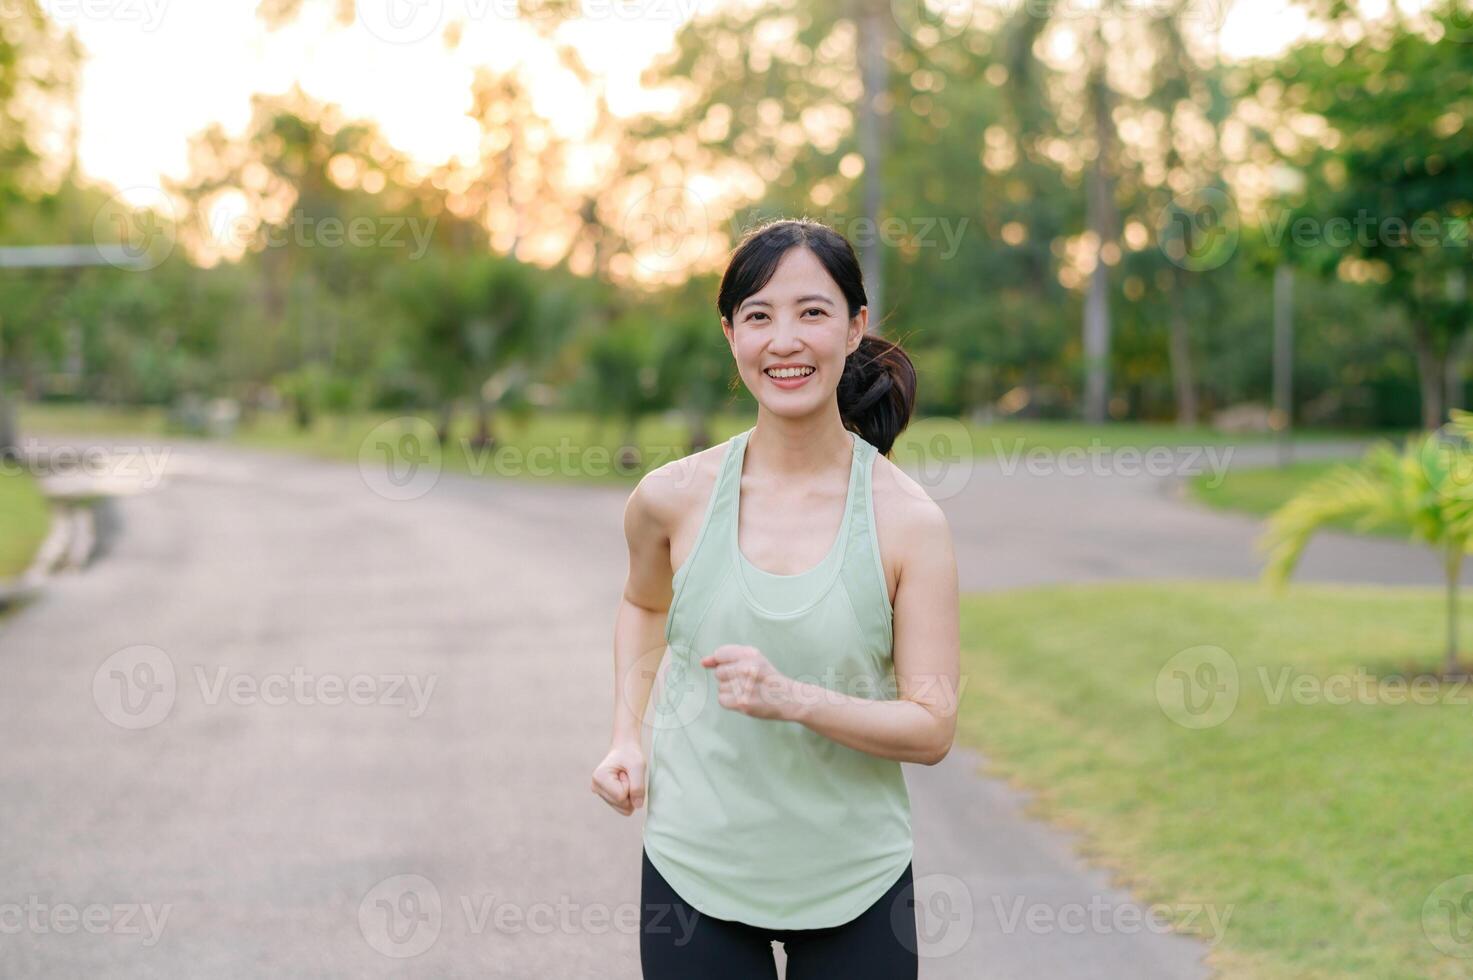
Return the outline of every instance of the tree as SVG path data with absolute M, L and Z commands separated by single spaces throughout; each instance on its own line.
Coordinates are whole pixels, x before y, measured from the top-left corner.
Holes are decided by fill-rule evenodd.
M 1339 521 L 1353 520 L 1355 530 L 1365 531 L 1378 525 L 1398 522 L 1410 525 L 1412 541 L 1420 540 L 1441 550 L 1446 588 L 1447 631 L 1443 670 L 1445 677 L 1464 672 L 1458 661 L 1458 597 L 1460 570 L 1473 540 L 1473 454 L 1468 451 L 1468 441 L 1473 435 L 1473 413 L 1455 410 L 1451 433 L 1434 432 L 1409 441 L 1399 454 L 1389 443 L 1379 443 L 1366 453 L 1359 466 L 1339 465 L 1299 492 L 1270 516 L 1268 527 L 1256 544 L 1270 556 L 1263 574 L 1264 581 L 1281 591 L 1314 533 Z
M 16 231 L 16 215 L 39 203 L 47 210 L 59 200 L 46 189 L 50 179 L 37 145 L 57 118 L 74 117 L 77 74 L 81 52 L 73 35 L 62 32 L 44 12 L 37 0 L 9 0 L 0 19 L 0 235 L 9 237 Z M 5 308 L 0 307 L 0 459 L 16 454 L 17 439 L 11 391 L 19 374 L 26 372 L 25 362 L 16 362 L 13 347 L 16 337 Z
M 529 268 L 510 259 L 488 255 L 463 256 L 435 255 L 400 271 L 392 286 L 407 334 L 406 344 L 441 413 L 437 430 L 442 446 L 449 443 L 456 404 L 467 399 L 475 405 L 477 425 L 472 444 L 478 448 L 494 445 L 490 418 L 513 373 L 527 374 L 526 365 L 538 330 L 536 293 Z
M 1255 89 L 1277 101 L 1288 134 L 1265 133 L 1307 177 L 1305 189 L 1289 210 L 1275 219 L 1275 232 L 1323 275 L 1376 286 L 1384 302 L 1406 312 L 1420 380 L 1423 427 L 1434 429 L 1446 419 L 1449 387 L 1457 400 L 1462 386 L 1462 363 L 1473 315 L 1467 288 L 1469 223 L 1473 215 L 1473 129 L 1465 94 L 1473 89 L 1473 66 L 1468 47 L 1445 36 L 1459 31 L 1454 13 L 1434 12 L 1424 27 L 1413 27 L 1391 8 L 1391 20 L 1369 25 L 1351 12 L 1341 11 L 1329 40 L 1299 46 L 1272 65 L 1262 66 Z

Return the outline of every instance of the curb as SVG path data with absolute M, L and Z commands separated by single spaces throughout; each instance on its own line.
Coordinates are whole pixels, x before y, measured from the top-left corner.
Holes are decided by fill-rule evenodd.
M 52 498 L 50 526 L 30 565 L 19 577 L 6 581 L 0 581 L 0 611 L 36 597 L 47 580 L 59 573 L 85 568 L 95 554 L 97 538 L 92 505 L 85 503 L 68 503 Z

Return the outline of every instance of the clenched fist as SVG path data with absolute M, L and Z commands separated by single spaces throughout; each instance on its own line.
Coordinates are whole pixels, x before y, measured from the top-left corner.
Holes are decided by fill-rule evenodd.
M 700 661 L 702 666 L 714 670 L 718 681 L 718 701 L 721 706 L 753 717 L 774 720 L 788 720 L 794 701 L 793 681 L 778 671 L 756 647 L 725 643 Z
M 645 800 L 645 759 L 640 746 L 632 743 L 621 743 L 612 746 L 604 759 L 593 772 L 591 784 L 592 791 L 623 815 L 630 816 Z

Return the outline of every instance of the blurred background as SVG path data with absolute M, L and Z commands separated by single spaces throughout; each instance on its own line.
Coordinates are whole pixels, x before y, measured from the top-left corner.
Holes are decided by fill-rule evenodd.
M 626 568 L 622 505 L 641 474 L 751 426 L 756 412 L 722 341 L 714 297 L 726 256 L 745 232 L 773 218 L 809 216 L 845 233 L 862 257 L 874 330 L 903 343 L 919 369 L 918 415 L 892 454 L 947 511 L 961 572 L 964 694 L 957 749 L 938 767 L 910 767 L 923 977 L 1473 977 L 1473 849 L 1462 843 L 1472 686 L 1458 639 L 1473 511 L 1468 388 L 1473 147 L 1473 8 L 1454 0 L 0 0 L 0 735 L 0 972 L 7 976 L 637 976 L 638 829 L 587 792 L 611 722 L 611 628 Z

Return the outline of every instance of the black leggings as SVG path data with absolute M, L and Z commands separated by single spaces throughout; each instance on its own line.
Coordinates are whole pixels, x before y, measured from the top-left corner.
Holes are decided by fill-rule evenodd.
M 833 927 L 799 930 L 770 929 L 704 915 L 685 903 L 652 864 L 647 854 L 643 855 L 640 942 L 643 980 L 774 980 L 778 976 L 771 943 L 782 941 L 787 959 L 787 980 L 915 980 L 918 963 L 912 868 L 909 864 L 896 883 L 868 909 L 847 923 Z

